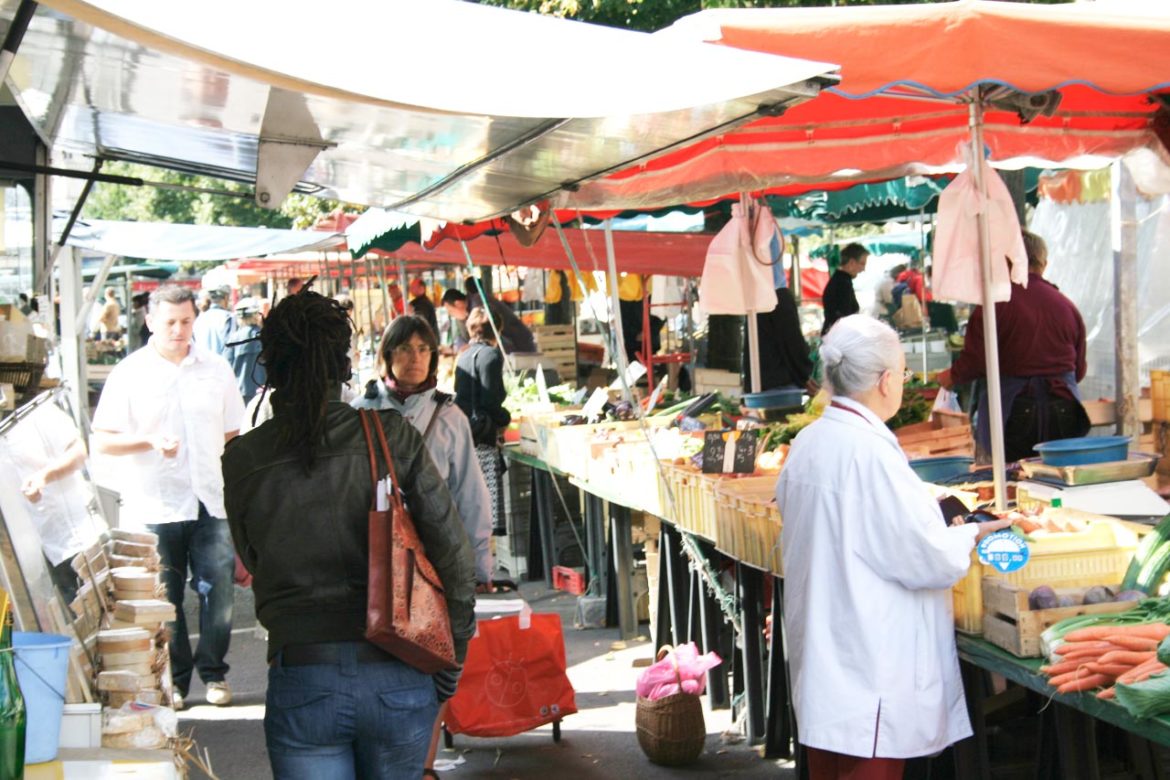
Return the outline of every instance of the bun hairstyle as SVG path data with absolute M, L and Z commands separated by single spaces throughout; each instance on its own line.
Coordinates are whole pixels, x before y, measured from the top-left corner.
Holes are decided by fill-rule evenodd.
M 838 320 L 822 343 L 820 350 L 826 384 L 834 395 L 853 397 L 874 387 L 883 372 L 896 368 L 895 357 L 902 348 L 896 332 L 889 326 L 867 315 L 855 314 Z

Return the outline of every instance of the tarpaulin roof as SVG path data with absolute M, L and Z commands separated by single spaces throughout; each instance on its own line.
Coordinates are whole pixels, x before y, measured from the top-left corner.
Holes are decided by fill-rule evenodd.
M 177 261 L 221 260 L 279 253 L 328 249 L 344 247 L 344 236 L 335 233 L 247 227 L 166 223 L 126 222 L 99 220 L 80 220 L 74 226 L 66 242 L 71 246 L 124 257 Z M 55 234 L 59 234 L 64 224 L 64 218 L 54 218 Z
M 53 144 L 85 153 L 245 181 L 256 180 L 258 198 L 276 205 L 291 186 L 330 197 L 459 222 L 496 217 L 562 189 L 813 97 L 823 84 L 836 82 L 833 66 L 449 0 L 335 0 L 311 13 L 281 0 L 158 2 L 154 0 L 41 0 L 7 79 L 31 123 Z M 0 31 L 7 30 L 19 2 L 0 0 Z M 641 77 L 654 73 L 686 74 L 685 78 L 656 79 L 652 90 Z M 566 69 L 588 69 L 588 76 L 566 78 Z
M 968 108 L 961 101 L 976 84 L 1030 93 L 1058 90 L 1062 98 L 1056 113 L 1022 124 L 1015 109 L 1029 99 L 1004 94 L 985 114 L 985 140 L 996 167 L 1098 167 L 1132 149 L 1160 147 L 1153 123 L 1158 104 L 1147 96 L 1170 88 L 1165 52 L 1170 51 L 1170 8 L 1167 4 L 1087 3 L 1049 5 L 961 0 L 957 2 L 880 6 L 708 10 L 683 19 L 657 36 L 716 41 L 730 47 L 802 57 L 831 58 L 841 64 L 841 84 L 775 118 L 762 118 L 738 130 L 712 137 L 582 186 L 560 205 L 583 208 L 654 208 L 668 203 L 716 197 L 729 193 L 854 180 L 874 180 L 960 169 L 969 135 Z M 930 96 L 933 100 L 905 99 L 905 95 Z

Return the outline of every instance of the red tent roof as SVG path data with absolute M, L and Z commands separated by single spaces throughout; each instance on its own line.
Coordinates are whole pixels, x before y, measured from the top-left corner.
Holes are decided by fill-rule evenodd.
M 1063 98 L 1055 115 L 1023 124 L 1012 110 L 987 110 L 985 138 L 994 162 L 1007 166 L 1101 167 L 1107 160 L 1141 146 L 1162 149 L 1152 126 L 1159 105 L 1148 96 L 1170 90 L 1165 54 L 1170 48 L 1170 10 L 1134 12 L 1125 3 L 1040 5 L 970 0 L 960 2 L 890 6 L 710 10 L 688 17 L 661 34 L 691 36 L 738 48 L 841 62 L 842 83 L 779 117 L 761 119 L 737 131 L 699 142 L 582 186 L 567 202 L 581 208 L 648 208 L 712 198 L 740 191 L 756 192 L 865 179 L 879 179 L 960 167 L 969 135 L 967 106 L 957 99 L 976 85 L 1002 86 L 1029 93 L 1058 90 Z M 905 99 L 911 93 L 936 99 Z

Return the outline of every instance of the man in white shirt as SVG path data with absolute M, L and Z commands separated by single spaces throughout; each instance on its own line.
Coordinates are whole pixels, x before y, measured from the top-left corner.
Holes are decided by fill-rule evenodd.
M 232 619 L 234 550 L 225 517 L 221 457 L 225 442 L 237 434 L 244 407 L 233 373 L 225 360 L 191 341 L 197 311 L 192 290 L 169 284 L 152 293 L 149 312 L 150 342 L 117 365 L 107 380 L 93 420 L 95 452 L 118 458 L 124 517 L 157 533 L 168 599 L 176 606 L 177 618 L 172 625 L 171 658 L 177 709 L 181 707 L 195 669 L 207 687 L 207 702 L 221 706 L 231 703 L 231 692 L 225 680 Z M 200 601 L 199 641 L 193 657 L 182 605 L 187 576 Z

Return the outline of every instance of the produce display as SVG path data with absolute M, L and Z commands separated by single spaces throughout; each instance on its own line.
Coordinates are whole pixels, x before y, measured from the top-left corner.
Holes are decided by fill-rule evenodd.
M 1058 622 L 1043 634 L 1050 662 L 1039 670 L 1049 677 L 1049 684 L 1060 693 L 1096 691 L 1097 699 L 1116 699 L 1136 717 L 1146 717 L 1170 711 L 1170 676 L 1165 675 L 1170 667 L 1170 626 L 1166 622 L 1170 617 L 1170 602 L 1164 599 L 1144 599 L 1131 609 L 1117 614 L 1080 616 Z

